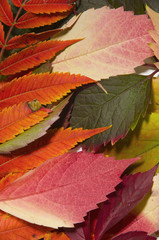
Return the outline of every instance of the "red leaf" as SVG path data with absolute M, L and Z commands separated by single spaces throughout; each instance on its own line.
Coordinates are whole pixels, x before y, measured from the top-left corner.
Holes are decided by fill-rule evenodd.
M 54 101 L 54 102 L 58 100 L 71 91 L 70 90 L 70 89 L 74 89 L 79 86 L 83 84 L 91 83 L 95 81 L 87 77 L 78 75 L 71 75 L 68 73 L 45 73 L 43 74 L 38 74 L 34 75 L 34 74 L 28 76 L 24 76 L 20 78 L 13 80 L 5 85 L 4 87 L 0 88 L 0 109 L 1 111 L 4 107 L 8 107 L 21 102 L 27 101 L 31 101 L 35 99 L 37 99 L 42 104 L 48 104 Z
M 71 128 L 65 129 L 62 128 L 53 133 L 51 131 L 45 136 L 40 139 L 40 141 L 38 140 L 34 142 L 29 146 L 25 148 L 20 151 L 13 153 L 13 156 L 10 155 L 6 156 L 0 155 L 0 177 L 4 177 L 7 174 L 11 172 L 15 173 L 18 172 L 23 172 L 34 168 L 40 165 L 45 161 L 50 158 L 61 155 L 65 153 L 72 148 L 79 142 L 81 142 L 90 137 L 94 135 L 104 131 L 108 129 L 110 127 L 103 127 L 105 128 L 100 128 L 91 130 L 87 130 L 77 129 L 71 130 Z
M 13 4 L 18 7 L 20 7 L 22 4 L 23 0 L 12 0 Z
M 64 226 L 67 227 L 73 227 L 73 224 L 84 221 L 83 217 L 85 216 L 87 211 L 97 208 L 97 203 L 105 200 L 105 195 L 113 191 L 115 185 L 119 183 L 121 174 L 126 167 L 137 159 L 129 159 L 120 161 L 116 161 L 112 158 L 107 158 L 102 154 L 97 154 L 82 152 L 78 153 L 70 153 L 51 159 L 47 161 L 39 167 L 20 178 L 16 181 L 12 183 L 0 192 L 0 208 L 10 213 L 28 221 L 55 228 Z
M 134 231 L 135 232 L 130 232 L 123 234 L 120 235 L 112 239 L 113 240 L 125 240 L 123 239 L 128 240 L 155 240 L 156 238 L 157 237 L 153 237 L 148 235 L 147 234 L 146 232 L 142 232 Z
M 72 3 L 76 1 L 77 0 L 70 0 L 72 1 L 66 0 L 49 0 L 45 1 L 41 0 L 30 0 L 25 4 L 23 8 L 27 11 L 38 14 L 39 13 L 45 13 L 49 14 L 52 13 L 61 12 L 70 11 L 73 7 Z
M 7 44 L 6 49 L 8 50 L 18 48 L 23 48 L 29 45 L 37 43 L 37 42 L 45 40 L 57 33 L 61 31 L 63 29 L 54 29 L 56 30 L 52 30 L 36 34 L 37 33 L 27 33 L 23 35 L 16 36 L 10 39 Z
M 105 202 L 99 213 L 96 226 L 95 233 L 95 239 L 96 239 L 100 240 L 103 234 L 106 232 L 122 219 L 137 205 L 148 192 L 151 188 L 153 183 L 152 179 L 157 169 L 157 165 L 155 167 L 146 172 L 142 173 L 137 173 L 133 175 L 125 176 L 123 179 L 122 185 L 121 186 L 117 186 L 118 190 L 115 191 L 113 195 L 109 197 L 109 200 Z
M 5 43 L 5 39 L 4 41 L 5 37 L 5 36 L 2 23 L 0 21 L 0 47 L 3 47 L 3 44 Z
M 39 65 L 41 63 L 43 63 L 55 56 L 55 54 L 62 50 L 68 46 L 79 41 L 79 40 L 59 41 L 50 40 L 48 41 L 40 42 L 36 45 L 35 46 L 31 46 L 19 52 L 12 55 L 7 58 L 1 63 L 0 64 L 0 74 L 5 75 L 15 74 L 15 73 L 29 69 Z
M 28 12 L 26 13 L 18 19 L 15 25 L 15 27 L 20 28 L 33 28 L 46 25 L 49 25 L 58 21 L 62 19 L 67 17 L 70 13 L 70 11 L 62 13 L 48 14 L 39 14 L 39 15 Z
M 47 117 L 49 112 L 51 112 L 51 110 L 43 107 L 36 111 L 32 111 L 31 109 L 28 105 L 28 103 L 21 103 L 8 108 L 4 108 L 2 112 L 0 112 L 0 143 L 2 143 L 13 138 L 17 135 L 23 132 L 27 129 L 43 120 L 46 116 Z
M 1 0 L 0 3 L 0 21 L 1 21 L 5 24 L 9 26 L 12 26 L 13 22 L 13 14 L 11 10 L 11 8 L 9 4 L 9 1 L 7 0 Z

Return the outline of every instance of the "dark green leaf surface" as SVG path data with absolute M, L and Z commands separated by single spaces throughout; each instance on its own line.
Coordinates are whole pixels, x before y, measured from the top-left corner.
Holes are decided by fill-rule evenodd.
M 105 93 L 99 86 L 95 85 L 88 88 L 80 92 L 76 98 L 71 116 L 70 122 L 70 126 L 74 128 L 81 127 L 85 129 L 90 129 L 112 125 L 112 127 L 105 132 L 91 138 L 85 142 L 85 146 L 93 145 L 97 146 L 110 141 L 114 143 L 121 138 L 125 136 L 130 128 L 133 130 L 135 127 L 141 115 L 145 114 L 150 99 L 151 87 L 151 82 L 150 78 L 144 76 L 133 74 L 127 75 L 122 75 L 103 80 L 100 82 L 105 89 L 107 90 L 108 94 Z

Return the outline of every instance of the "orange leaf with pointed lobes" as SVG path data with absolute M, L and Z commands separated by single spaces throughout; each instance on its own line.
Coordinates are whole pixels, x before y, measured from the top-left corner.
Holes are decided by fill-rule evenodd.
M 34 44 L 40 41 L 42 41 L 48 39 L 48 38 L 54 36 L 52 35 L 56 34 L 62 30 L 63 29 L 54 29 L 52 30 L 40 33 L 37 34 L 33 32 L 34 33 L 27 33 L 23 35 L 15 36 L 8 41 L 6 48 L 8 50 L 18 48 L 23 48 L 31 44 Z
M 15 27 L 22 29 L 29 28 L 33 28 L 51 24 L 61 20 L 67 17 L 70 13 L 70 11 L 62 13 L 44 14 L 35 14 L 28 12 L 21 16 L 17 21 L 15 25 Z
M 17 104 L 21 102 L 30 101 L 36 99 L 42 104 L 48 104 L 52 102 L 54 102 L 60 99 L 65 95 L 70 92 L 70 89 L 75 89 L 75 88 L 84 84 L 95 82 L 95 81 L 87 77 L 78 75 L 71 75 L 68 73 L 45 73 L 43 74 L 38 74 L 34 75 L 34 74 L 26 76 L 13 80 L 0 89 L 0 110 L 1 110 L 5 107 L 14 106 L 12 105 Z
M 21 239 L 27 240 L 31 240 L 36 239 L 34 240 L 41 239 L 47 233 L 51 230 L 45 227 L 35 225 L 24 221 L 5 213 L 5 212 L 0 211 L 0 239 L 3 240 L 23 240 Z
M 36 46 L 31 46 L 19 52 L 12 55 L 7 58 L 1 63 L 0 64 L 0 74 L 5 75 L 15 74 L 15 73 L 27 70 L 28 69 L 32 68 L 39 65 L 40 64 L 45 62 L 55 56 L 55 54 L 64 49 L 70 45 L 79 41 L 79 40 L 59 41 L 50 40 L 48 41 L 39 42 Z
M 72 148 L 79 142 L 81 142 L 88 138 L 89 138 L 110 128 L 111 127 L 104 127 L 102 128 L 93 129 L 88 130 L 84 130 L 80 128 L 78 129 L 73 129 L 69 128 L 65 129 L 62 128 L 58 129 L 53 135 L 52 131 L 48 132 L 48 134 L 41 138 L 40 141 L 38 140 L 30 144 L 31 145 L 25 148 L 20 151 L 18 149 L 17 155 L 13 153 L 13 157 L 4 158 L 2 154 L 2 163 L 0 166 L 0 177 L 4 177 L 6 174 L 11 173 L 24 172 L 28 170 L 32 169 L 40 165 L 48 159 L 57 156 L 61 155 L 65 153 Z
M 3 47 L 3 45 L 5 41 L 4 38 L 5 40 L 5 36 L 2 23 L 0 21 L 0 47 Z
M 1 21 L 5 24 L 9 26 L 12 26 L 13 22 L 13 14 L 11 10 L 11 8 L 9 4 L 9 1 L 7 0 L 1 0 L 0 3 L 0 21 Z
M 0 112 L 0 143 L 2 143 L 8 140 L 12 139 L 17 135 L 23 132 L 24 132 L 24 130 L 28 129 L 41 121 L 46 117 L 47 117 L 49 112 L 51 112 L 51 110 L 40 106 L 40 107 L 41 108 L 34 112 L 29 106 L 28 103 L 21 103 L 17 105 L 13 105 L 12 107 L 4 108 L 2 112 Z
M 70 0 L 72 1 L 64 0 L 49 0 L 45 1 L 41 0 L 30 0 L 25 4 L 23 8 L 27 11 L 38 14 L 39 13 L 47 13 L 47 14 L 59 12 L 63 12 L 72 10 L 73 6 L 72 3 L 73 3 L 77 0 Z

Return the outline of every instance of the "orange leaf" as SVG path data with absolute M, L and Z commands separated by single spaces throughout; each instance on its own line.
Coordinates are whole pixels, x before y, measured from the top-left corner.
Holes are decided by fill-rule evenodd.
M 28 240 L 37 240 L 41 238 L 48 232 L 49 232 L 49 229 L 44 227 L 35 225 L 36 224 L 31 224 L 29 223 L 12 216 L 1 211 L 0 214 L 0 239 L 3 240 L 23 240 L 21 239 Z
M 45 13 L 49 14 L 52 13 L 61 12 L 70 11 L 73 7 L 72 3 L 76 1 L 77 0 L 70 0 L 72 1 L 64 0 L 49 0 L 45 1 L 41 0 L 31 0 L 27 2 L 23 8 L 27 11 L 38 14 L 39 13 Z
M 8 108 L 4 108 L 2 112 L 0 112 L 0 143 L 2 143 L 13 138 L 17 135 L 23 132 L 27 129 L 43 120 L 44 118 L 48 116 L 48 113 L 52 110 L 42 107 L 38 110 L 34 112 L 31 109 L 28 105 L 28 103 L 21 103 Z
M 4 40 L 5 36 L 2 23 L 0 21 L 0 46 L 1 48 L 4 43 L 6 41 Z
M 62 19 L 67 17 L 70 13 L 70 11 L 62 13 L 48 14 L 39 14 L 39 15 L 28 12 L 24 14 L 24 15 L 19 18 L 15 25 L 15 27 L 20 28 L 33 28 L 46 25 L 49 25 L 58 21 Z
M 31 46 L 19 52 L 12 55 L 7 58 L 1 63 L 0 64 L 0 74 L 5 75 L 15 74 L 15 73 L 29 69 L 39 65 L 40 64 L 45 62 L 51 58 L 55 56 L 56 53 L 62 50 L 68 46 L 79 41 L 79 40 L 59 41 L 50 40 L 48 41 L 40 42 L 36 45 L 35 46 Z
M 25 174 L 25 172 L 23 173 L 12 173 L 14 174 L 10 173 L 0 180 L 0 192 L 2 190 L 8 185 L 20 177 Z
M 5 85 L 4 87 L 0 89 L 0 110 L 1 110 L 6 107 L 12 106 L 21 102 L 27 101 L 31 101 L 35 99 L 37 99 L 42 104 L 48 104 L 54 101 L 57 101 L 69 92 L 70 92 L 70 89 L 73 89 L 84 84 L 91 83 L 95 81 L 87 77 L 78 75 L 71 75 L 68 73 L 45 73 L 43 74 L 38 74 L 34 75 L 34 74 L 28 76 L 24 76 L 20 78 L 13 80 Z
M 5 24 L 9 26 L 12 26 L 13 22 L 13 14 L 11 10 L 11 8 L 9 4 L 9 1 L 7 0 L 1 0 L 0 3 L 0 21 L 1 21 Z
M 70 240 L 70 238 L 68 238 L 66 234 L 62 232 L 56 232 L 58 231 L 55 232 L 46 234 L 44 237 L 44 240 Z
M 18 48 L 23 48 L 27 46 L 28 45 L 34 44 L 40 41 L 42 41 L 48 39 L 48 38 L 53 36 L 55 34 L 61 31 L 63 29 L 54 29 L 56 30 L 52 30 L 36 34 L 37 33 L 27 33 L 23 35 L 16 36 L 10 39 L 7 44 L 6 49 L 8 50 Z
M 17 153 L 21 155 L 12 155 L 14 156 L 9 158 L 9 157 L 5 159 L 2 154 L 3 163 L 0 167 L 0 176 L 2 177 L 9 173 L 14 173 L 23 172 L 27 170 L 32 169 L 40 165 L 45 161 L 50 158 L 61 155 L 65 153 L 72 148 L 79 142 L 81 142 L 90 137 L 94 135 L 102 132 L 108 129 L 110 127 L 102 127 L 104 128 L 90 129 L 92 130 L 75 129 L 73 130 L 70 128 L 65 129 L 61 128 L 55 132 L 53 136 L 52 137 L 52 132 L 50 132 L 39 140 L 36 141 L 29 145 Z
M 12 0 L 13 4 L 18 7 L 20 7 L 22 4 L 23 0 Z

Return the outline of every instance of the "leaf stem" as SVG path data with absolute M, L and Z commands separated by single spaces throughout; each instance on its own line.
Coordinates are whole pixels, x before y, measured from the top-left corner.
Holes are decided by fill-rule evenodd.
M 8 40 L 10 35 L 17 20 L 23 7 L 27 1 L 28 0 L 24 0 L 24 1 L 21 5 L 14 19 L 13 23 L 8 32 L 6 37 L 5 42 L 0 53 L 0 62 L 1 62 L 3 54 L 7 45 Z

